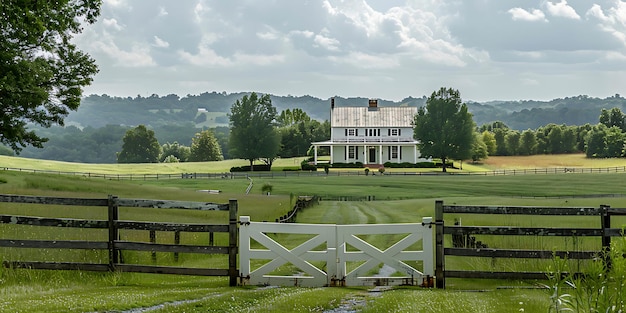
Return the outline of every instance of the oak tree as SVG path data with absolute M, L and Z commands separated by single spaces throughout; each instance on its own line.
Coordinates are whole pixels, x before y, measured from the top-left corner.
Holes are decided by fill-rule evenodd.
M 158 163 L 161 152 L 161 147 L 156 139 L 154 131 L 147 129 L 144 125 L 140 125 L 135 128 L 128 130 L 123 139 L 122 151 L 117 154 L 117 163 Z
M 273 106 L 269 95 L 267 94 L 260 96 L 253 92 L 249 96 L 245 95 L 234 103 L 229 114 L 230 124 L 229 148 L 231 157 L 249 160 L 252 171 L 254 160 L 263 159 L 271 167 L 272 162 L 278 155 L 280 147 L 280 136 L 276 127 L 277 110 Z
M 447 160 L 452 159 L 462 160 L 471 158 L 473 137 L 475 125 L 471 115 L 468 111 L 467 105 L 462 102 L 458 90 L 442 87 L 428 98 L 426 102 L 426 106 L 419 108 L 414 120 L 414 138 L 419 141 L 418 146 L 423 157 L 440 158 L 443 164 L 443 172 L 446 172 L 446 164 Z
M 49 127 L 54 124 L 63 125 L 63 121 L 70 111 L 79 107 L 84 86 L 89 85 L 98 70 L 94 60 L 88 55 L 77 48 L 72 42 L 73 36 L 81 32 L 84 22 L 93 24 L 100 13 L 101 0 L 71 1 L 67 0 L 53 1 L 36 0 L 32 1 L 14 0 L 2 0 L 0 4 L 0 28 L 3 36 L 0 42 L 0 113 L 0 143 L 7 144 L 14 150 L 20 152 L 22 148 L 30 145 L 41 148 L 47 140 L 28 128 L 29 123 Z

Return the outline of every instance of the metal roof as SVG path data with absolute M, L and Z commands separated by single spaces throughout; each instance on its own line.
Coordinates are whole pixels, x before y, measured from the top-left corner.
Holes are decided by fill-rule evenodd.
M 362 107 L 336 107 L 332 109 L 331 118 L 331 127 L 412 127 L 412 123 L 417 112 L 417 107 L 378 107 L 374 108 Z

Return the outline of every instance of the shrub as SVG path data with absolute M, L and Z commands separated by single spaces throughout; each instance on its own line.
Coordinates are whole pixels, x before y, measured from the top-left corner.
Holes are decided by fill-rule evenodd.
M 273 190 L 273 185 L 269 183 L 264 183 L 261 189 L 261 190 L 263 194 L 265 194 L 270 195 Z
M 370 169 L 369 168 L 365 168 L 364 171 L 366 176 L 369 175 Z
M 433 162 L 426 161 L 426 162 L 411 163 L 407 162 L 399 163 L 388 162 L 384 163 L 384 167 L 389 168 L 435 168 L 438 166 Z
M 304 171 L 317 171 L 317 167 L 315 165 L 307 164 L 309 163 L 304 163 L 301 165 L 301 169 Z
M 173 155 L 168 155 L 163 161 L 163 163 L 179 163 L 180 161 L 177 157 Z
M 332 166 L 334 168 L 363 168 L 363 163 L 361 162 L 356 162 L 354 163 L 333 163 Z
M 247 172 L 251 171 L 251 167 L 249 166 L 242 166 L 240 167 L 231 167 L 230 172 Z M 254 171 L 270 171 L 270 166 L 265 164 L 257 164 L 253 166 Z
M 380 174 L 384 174 L 385 170 L 385 168 L 384 167 L 380 167 L 378 170 L 378 171 Z

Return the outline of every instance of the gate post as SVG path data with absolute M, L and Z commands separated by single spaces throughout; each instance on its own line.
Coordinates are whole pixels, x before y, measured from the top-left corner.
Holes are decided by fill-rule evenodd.
M 611 260 L 610 256 L 611 246 L 611 238 L 610 234 L 607 234 L 607 230 L 611 228 L 611 217 L 608 211 L 611 206 L 605 205 L 600 205 L 601 226 L 603 234 L 602 235 L 602 250 L 603 258 L 605 262 L 607 269 L 611 269 Z
M 239 232 L 239 259 L 240 271 L 241 285 L 244 285 L 244 279 L 249 278 L 251 270 L 250 265 L 250 216 L 241 216 L 239 221 L 240 225 Z
M 435 273 L 436 281 L 436 288 L 445 289 L 445 266 L 444 241 L 444 234 L 443 227 L 444 229 L 443 210 L 443 200 L 437 200 L 435 204 L 435 237 L 436 253 L 435 251 L 436 263 Z
M 119 231 L 117 227 L 116 223 L 119 218 L 118 196 L 109 195 L 108 200 L 108 242 L 109 258 L 109 262 L 108 266 L 110 271 L 115 271 L 115 265 L 119 263 L 119 250 L 116 249 L 115 245 L 115 241 L 119 239 Z
M 424 255 L 423 260 L 423 274 L 426 276 L 434 276 L 434 273 L 433 258 L 434 260 L 433 242 L 432 217 L 422 217 L 422 250 Z
M 237 284 L 238 271 L 237 270 L 237 221 L 238 203 L 236 199 L 230 199 L 229 202 L 229 270 L 228 268 L 230 278 L 229 285 L 232 286 L 236 286 Z

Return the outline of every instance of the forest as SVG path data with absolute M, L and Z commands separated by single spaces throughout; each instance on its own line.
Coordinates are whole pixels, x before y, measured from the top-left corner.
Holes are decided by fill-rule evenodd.
M 65 120 L 65 127 L 55 126 L 48 128 L 29 126 L 39 134 L 49 139 L 42 149 L 27 147 L 21 151 L 20 156 L 31 158 L 90 163 L 116 163 L 116 152 L 121 151 L 123 135 L 130 129 L 138 125 L 144 125 L 153 130 L 160 145 L 177 143 L 188 147 L 194 135 L 204 130 L 211 130 L 220 145 L 224 159 L 228 159 L 228 114 L 233 103 L 247 93 L 206 92 L 201 94 L 181 97 L 172 94 L 161 96 L 155 94 L 148 97 L 114 97 L 106 95 L 91 95 L 83 98 L 77 111 L 70 113 Z M 626 112 L 626 99 L 617 94 L 603 99 L 582 95 L 545 101 L 527 100 L 514 101 L 466 102 L 476 124 L 483 131 L 501 122 L 512 134 L 508 137 L 515 141 L 516 134 L 531 130 L 538 135 L 541 131 L 547 135 L 556 126 L 581 126 L 598 124 L 602 110 L 615 108 Z M 313 120 L 324 122 L 329 118 L 330 100 L 307 96 L 280 96 L 270 95 L 274 107 L 280 112 L 287 110 L 300 109 Z M 424 106 L 427 96 L 417 98 L 408 97 L 400 101 L 379 100 L 379 106 Z M 361 106 L 367 102 L 367 98 L 349 98 L 335 97 L 335 105 L 340 106 Z M 308 143 L 301 142 L 299 147 L 284 147 L 286 155 L 304 154 Z M 284 128 L 281 134 L 292 141 L 314 139 L 304 134 L 294 135 Z M 574 151 L 582 151 L 584 143 L 577 130 L 578 139 Z M 0 154 L 13 155 L 12 150 L 0 146 Z M 324 140 L 328 138 L 316 138 L 327 132 L 316 131 L 315 140 Z M 538 148 L 535 153 L 546 153 L 555 150 Z M 502 150 L 497 154 L 518 154 L 515 150 L 506 152 Z M 318 123 L 314 127 L 328 127 L 328 123 Z M 584 126 L 585 131 L 591 130 L 590 126 Z M 304 133 L 304 127 L 299 130 Z

